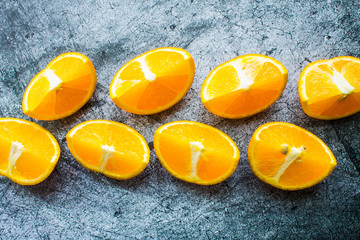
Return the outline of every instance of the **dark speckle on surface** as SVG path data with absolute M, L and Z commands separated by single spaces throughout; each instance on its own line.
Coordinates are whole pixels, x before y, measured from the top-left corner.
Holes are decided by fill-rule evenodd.
M 259 1 L 89 1 L 2 1 L 0 11 L 0 117 L 15 117 L 29 120 L 44 126 L 58 139 L 62 153 L 56 168 L 46 180 L 36 186 L 20 186 L 5 178 L 0 178 L 0 239 L 264 239 L 360 239 L 360 114 L 333 121 L 323 121 L 310 118 L 302 110 L 298 99 L 297 84 L 300 73 L 309 62 L 345 55 L 360 57 L 360 4 L 358 0 L 338 1 L 277 1 L 273 0 Z M 283 191 L 262 183 L 252 172 L 247 161 L 247 147 L 251 136 L 259 125 L 274 121 L 290 122 L 305 128 L 317 135 L 331 148 L 339 164 L 326 180 L 311 188 L 294 192 Z M 164 112 L 148 116 L 138 116 L 119 109 L 110 99 L 108 91 L 111 80 L 120 67 L 136 56 L 154 48 L 168 46 L 184 48 L 193 55 L 196 66 L 195 78 L 191 89 L 179 103 Z M 171 176 L 159 163 L 153 149 L 153 134 L 160 125 L 176 120 L 192 120 L 212 125 L 229 135 L 240 148 L 241 158 L 235 173 L 225 182 L 212 186 L 199 186 L 183 182 Z M 288 83 L 282 97 L 266 111 L 246 119 L 228 120 L 215 116 L 206 110 L 200 100 L 201 85 L 210 71 L 220 64 L 235 57 L 250 53 L 267 54 L 283 63 L 290 73 Z M 111 179 L 83 168 L 71 155 L 66 144 L 65 134 L 77 124 L 90 119 L 108 119 L 129 125 L 144 136 L 151 148 L 150 163 L 143 173 L 131 180 L 121 181 Z M 91 100 L 80 110 L 69 118 L 48 122 L 31 119 L 22 113 L 21 104 L 23 93 L 30 80 L 54 58 L 60 54 L 71 51 L 83 53 L 91 59 L 97 71 L 97 87 Z
M 152 150 L 154 149 L 154 145 L 153 142 L 149 142 L 148 145 L 151 151 Z
M 114 217 L 120 217 L 122 213 L 120 207 L 116 212 L 115 210 Z

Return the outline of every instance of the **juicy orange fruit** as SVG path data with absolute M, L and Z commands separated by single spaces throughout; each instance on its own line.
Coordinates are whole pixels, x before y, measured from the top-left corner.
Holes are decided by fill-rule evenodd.
M 23 185 L 32 185 L 37 184 L 46 179 L 54 169 L 60 155 L 60 149 L 58 143 L 52 134 L 40 126 L 34 123 L 25 120 L 12 118 L 0 118 L 0 175 L 5 176 L 17 183 Z
M 92 120 L 81 123 L 68 132 L 67 137 L 67 144 L 70 151 L 76 160 L 86 168 L 93 171 L 102 173 L 109 177 L 117 179 L 128 179 L 134 177 L 142 172 L 146 167 L 149 161 L 150 151 L 144 138 L 135 130 L 121 123 L 105 120 Z
M 96 82 L 96 74 L 95 69 L 91 61 L 85 56 L 79 53 L 71 52 L 60 55 L 50 62 L 45 69 L 39 72 L 32 80 L 29 84 L 24 94 L 22 106 L 25 114 L 33 118 L 40 120 L 53 120 L 66 117 L 78 111 L 90 98 L 95 90 Z
M 229 136 L 217 129 L 208 125 L 196 122 L 188 121 L 179 121 L 166 124 L 158 128 L 155 133 L 154 140 L 154 146 L 156 154 L 164 168 L 174 176 L 184 181 L 204 185 L 216 184 L 223 181 L 233 174 L 236 168 L 240 157 L 239 151 L 236 145 Z
M 299 95 L 301 104 L 305 113 L 311 117 L 319 119 L 326 119 L 326 120 L 342 118 L 351 115 L 360 111 L 360 59 L 353 57 L 337 57 L 332 59 L 315 61 L 306 66 L 300 76 L 298 87 L 299 87 Z
M 287 83 L 288 73 L 285 67 L 279 61 L 267 56 L 256 54 L 251 54 L 238 57 L 224 63 L 215 68 L 207 77 L 204 82 L 201 91 L 201 99 L 205 107 L 211 112 L 219 116 L 227 118 L 241 118 L 251 116 L 264 110 L 274 103 L 281 95 Z
M 297 190 L 310 187 L 318 183 L 327 177 L 332 172 L 336 165 L 336 160 L 331 151 L 323 141 L 310 132 L 293 124 L 281 122 L 272 122 L 263 125 L 258 128 L 253 135 L 250 141 L 248 151 L 248 157 L 250 166 L 256 176 L 263 181 L 275 187 L 286 190 Z
M 110 86 L 110 96 L 117 106 L 129 112 L 144 115 L 157 113 L 169 108 L 178 102 L 186 93 L 189 89 L 193 81 L 194 77 L 195 66 L 192 56 L 184 49 L 168 47 L 155 49 L 145 53 L 131 60 L 122 67 L 115 75 Z

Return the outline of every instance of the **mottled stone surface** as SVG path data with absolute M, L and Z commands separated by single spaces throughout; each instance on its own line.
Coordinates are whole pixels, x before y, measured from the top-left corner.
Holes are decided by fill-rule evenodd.
M 278 1 L 274 0 L 254 1 L 78 1 L 56 1 L 34 0 L 26 1 L 0 0 L 0 117 L 15 117 L 34 121 L 51 131 L 59 141 L 62 153 L 54 172 L 43 182 L 35 186 L 21 186 L 0 177 L 0 239 L 170 239 L 252 239 L 256 238 L 275 239 L 360 239 L 360 114 L 334 121 L 322 121 L 309 118 L 302 110 L 297 96 L 297 83 L 300 72 L 310 61 L 342 55 L 360 56 L 360 8 L 358 0 L 336 1 Z M 326 180 L 309 189 L 295 192 L 282 191 L 265 184 L 255 177 L 249 167 L 247 157 L 247 145 L 252 134 L 259 125 L 272 121 L 284 121 L 293 123 L 312 131 L 326 142 L 338 160 L 338 166 Z M 115 106 L 108 95 L 109 84 L 116 71 L 130 59 L 148 50 L 165 46 L 174 46 L 186 49 L 193 55 L 196 65 L 195 81 L 182 101 L 167 111 L 151 116 L 137 116 L 121 110 Z M 182 119 L 199 121 L 219 128 L 233 138 L 242 153 L 239 166 L 229 179 L 217 185 L 204 187 L 186 183 L 171 177 L 162 167 L 156 158 L 152 145 L 152 139 L 155 129 L 164 123 Z M 265 53 L 281 61 L 289 70 L 289 82 L 281 98 L 266 111 L 244 120 L 226 120 L 211 114 L 202 105 L 200 99 L 200 87 L 207 74 L 220 63 L 246 53 Z M 152 149 L 150 164 L 142 174 L 132 180 L 117 181 L 84 169 L 71 155 L 66 145 L 65 133 L 81 121 L 97 118 L 114 120 L 127 124 L 142 133 Z M 97 71 L 98 83 L 94 96 L 79 112 L 65 119 L 48 122 L 31 119 L 22 113 L 21 106 L 23 92 L 32 77 L 58 55 L 69 51 L 76 51 L 87 55 L 93 62 Z

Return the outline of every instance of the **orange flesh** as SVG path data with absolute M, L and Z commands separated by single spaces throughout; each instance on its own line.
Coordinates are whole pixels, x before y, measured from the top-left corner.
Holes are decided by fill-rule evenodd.
M 313 114 L 331 118 L 351 114 L 358 111 L 360 108 L 360 63 L 354 62 L 350 60 L 342 60 L 340 56 L 338 59 L 326 61 L 313 67 L 304 77 L 306 92 L 308 99 L 306 102 L 308 108 Z M 355 88 L 352 93 L 346 95 L 342 94 L 332 79 L 333 77 L 334 69 L 344 77 L 349 84 Z
M 118 101 L 127 106 L 146 111 L 154 109 L 167 104 L 172 101 L 181 93 L 188 82 L 189 75 L 171 75 L 173 74 L 177 74 L 177 69 L 174 69 L 174 73 L 170 71 L 173 69 L 168 69 L 169 73 L 157 73 L 160 74 L 153 83 L 146 80 L 138 62 L 133 62 L 119 75 L 122 80 L 121 87 L 117 88 Z M 188 71 L 187 67 L 185 64 L 183 71 L 186 72 Z M 149 63 L 149 67 L 152 67 L 151 63 Z M 153 61 L 157 60 L 152 58 Z
M 180 138 L 175 134 L 163 132 L 160 137 L 159 142 L 161 155 L 166 161 L 170 168 L 175 172 L 182 176 L 186 176 L 190 175 L 191 169 L 191 163 L 190 161 L 191 157 L 191 153 L 189 141 L 186 139 Z
M 25 113 L 33 117 L 43 120 L 52 120 L 68 116 L 80 108 L 91 96 L 96 84 L 96 73 L 90 61 L 84 56 L 81 58 L 76 54 L 68 53 L 59 56 L 50 63 L 45 70 L 41 71 L 38 75 L 34 77 L 32 86 L 26 90 L 27 97 L 24 104 L 27 105 Z M 61 81 L 57 87 L 51 89 L 50 82 L 55 80 L 50 79 L 46 73 L 46 71 L 51 71 Z
M 250 140 L 254 142 L 254 148 L 249 147 L 249 155 L 251 163 L 256 172 L 276 185 L 281 188 L 296 188 L 316 182 L 329 172 L 329 171 L 334 165 L 334 158 L 330 151 L 321 141 L 311 134 L 306 133 L 304 130 L 298 127 L 290 127 L 287 125 L 276 124 L 264 128 L 256 138 L 258 138 Z M 277 183 L 274 178 L 284 163 L 286 157 L 292 148 L 301 148 L 304 147 L 305 149 L 298 158 L 291 163 L 281 176 Z M 288 147 L 287 152 L 284 152 L 284 146 Z
M 224 156 L 222 152 L 211 151 L 210 151 L 203 153 L 205 154 L 199 158 L 197 165 L 197 175 L 201 180 L 206 181 L 212 181 L 219 178 L 224 175 L 232 168 L 234 164 L 234 160 L 233 156 L 229 156 L 225 155 Z
M 0 174 L 5 176 L 10 175 L 9 177 L 16 180 L 21 181 L 37 179 L 49 170 L 49 168 L 53 168 L 55 165 L 50 163 L 57 154 L 54 144 L 46 133 L 41 129 L 34 128 L 34 126 L 28 124 L 24 124 L 14 121 L 0 121 L 0 130 L 1 134 L 0 139 Z M 21 154 L 10 171 L 8 170 L 9 164 L 9 156 L 11 147 L 14 141 L 23 145 L 23 149 Z
M 102 172 L 106 175 L 121 176 L 130 175 L 137 171 L 144 166 L 144 162 L 146 162 L 148 152 L 146 142 L 144 147 L 142 140 L 138 137 L 138 133 L 126 126 L 116 123 L 106 122 L 99 120 L 78 128 L 74 134 L 70 131 L 67 136 L 69 148 L 75 157 L 86 167 L 92 170 Z M 101 168 L 103 157 L 103 146 L 114 147 L 114 152 L 111 157 L 107 159 L 103 171 Z
M 234 146 L 230 145 L 228 140 L 222 136 L 216 131 L 196 125 L 190 124 L 180 124 L 167 127 L 166 129 L 162 130 L 158 141 L 159 151 L 163 160 L 165 161 L 171 172 L 183 179 L 193 182 L 198 182 L 192 178 L 191 173 L 192 169 L 191 154 L 191 143 L 197 142 L 202 144 L 204 149 L 196 164 L 196 176 L 200 181 L 207 182 L 215 181 L 228 173 L 232 168 L 236 167 L 238 159 L 237 153 L 238 149 L 234 150 Z
M 128 111 L 141 114 L 154 113 L 159 109 L 169 105 L 169 107 L 176 103 L 179 99 L 189 88 L 193 78 L 194 72 L 192 59 L 185 60 L 183 55 L 177 52 L 163 50 L 149 53 L 145 56 L 138 57 L 132 60 L 120 70 L 114 79 L 110 90 L 114 88 L 115 96 L 111 96 L 114 101 L 121 107 Z M 145 75 L 139 61 L 139 59 L 144 58 L 144 63 L 152 74 L 155 74 L 153 80 L 148 80 Z
M 209 98 L 203 103 L 209 110 L 218 115 L 226 115 L 223 117 L 235 117 L 248 116 L 256 113 L 271 105 L 279 96 L 283 89 L 287 79 L 277 66 L 270 62 L 260 62 L 250 58 L 246 60 L 233 60 L 233 62 L 238 62 L 239 66 L 247 78 L 253 82 L 248 89 L 241 88 L 241 83 L 245 79 L 240 79 L 236 69 L 231 65 L 220 66 L 214 75 L 207 82 L 206 94 Z

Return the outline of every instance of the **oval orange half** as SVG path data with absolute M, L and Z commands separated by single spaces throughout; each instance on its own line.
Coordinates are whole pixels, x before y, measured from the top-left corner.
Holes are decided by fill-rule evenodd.
M 86 168 L 93 171 L 102 173 L 109 177 L 117 179 L 128 179 L 134 177 L 142 172 L 146 167 L 149 161 L 150 151 L 144 138 L 137 131 L 126 125 L 116 122 L 105 120 L 91 120 L 79 124 L 69 131 L 66 137 L 69 150 L 76 160 Z
M 167 171 L 175 177 L 188 182 L 204 185 L 208 185 L 220 183 L 232 175 L 236 168 L 240 157 L 240 153 L 236 145 L 231 138 L 221 131 L 208 125 L 196 122 L 188 121 L 179 121 L 166 124 L 157 129 L 154 136 L 154 145 L 155 151 L 161 163 Z
M 346 57 L 336 57 L 332 59 L 315 61 L 306 66 L 302 72 L 298 84 L 300 101 L 304 111 L 309 116 L 314 118 L 328 120 L 342 118 L 356 113 L 360 111 L 360 59 L 358 58 L 345 56 Z
M 250 141 L 248 149 L 248 158 L 250 166 L 256 176 L 263 181 L 275 187 L 286 190 L 297 190 L 310 187 L 318 183 L 323 180 L 332 172 L 336 165 L 336 160 L 331 151 L 322 140 L 310 132 L 293 124 L 282 122 L 272 122 L 260 126 L 254 133 Z
M 35 123 L 20 119 L 10 118 L 0 118 L 0 175 L 5 176 L 17 183 L 23 185 L 32 185 L 40 183 L 48 177 L 53 170 L 60 156 L 60 149 L 57 141 L 51 133 L 42 127 Z
M 169 108 L 178 102 L 186 93 L 189 89 L 193 81 L 195 68 L 194 62 L 192 56 L 184 49 L 169 47 L 151 50 L 131 60 L 127 63 L 117 72 L 112 81 L 109 90 L 110 96 L 116 105 L 124 110 L 132 113 L 144 115 L 157 113 Z
M 64 118 L 76 112 L 91 98 L 96 86 L 96 72 L 92 63 L 85 55 L 74 52 L 68 52 L 60 55 L 50 62 L 47 67 L 36 75 L 29 84 L 24 94 L 22 105 L 23 111 L 26 115 L 39 120 L 54 120 Z
M 250 54 L 237 57 L 218 66 L 209 74 L 202 85 L 201 94 L 201 100 L 205 107 L 211 112 L 219 116 L 232 119 L 248 117 L 260 112 L 264 110 L 274 103 L 281 95 L 287 83 L 288 73 L 285 67 L 279 61 L 267 56 L 256 54 Z

